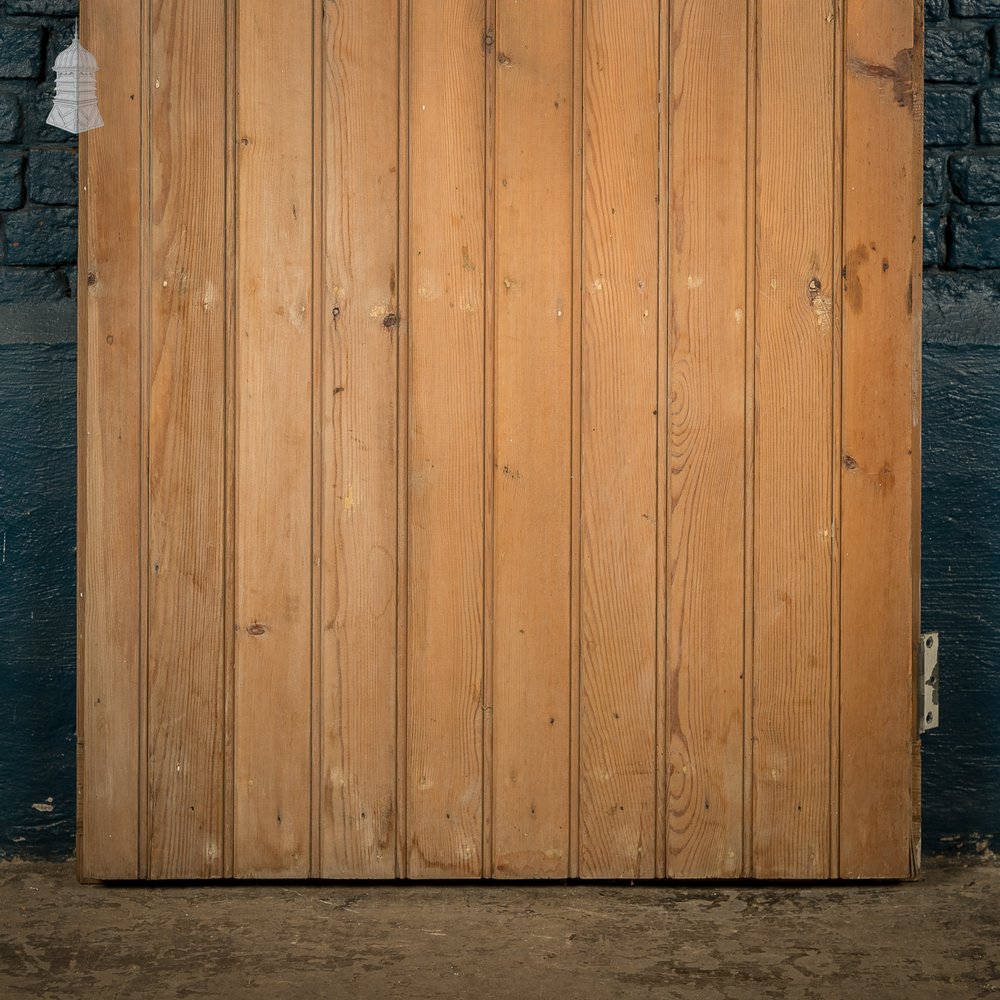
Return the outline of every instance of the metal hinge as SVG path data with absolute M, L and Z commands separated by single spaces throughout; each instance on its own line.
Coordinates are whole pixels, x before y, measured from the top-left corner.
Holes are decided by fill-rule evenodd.
M 939 633 L 932 632 L 921 634 L 919 659 L 920 671 L 920 682 L 918 686 L 919 731 L 921 734 L 938 727 L 940 722 L 939 701 L 939 671 L 938 667 L 939 651 Z

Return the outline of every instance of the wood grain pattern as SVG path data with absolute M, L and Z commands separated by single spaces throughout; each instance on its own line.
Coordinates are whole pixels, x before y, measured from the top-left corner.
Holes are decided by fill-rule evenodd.
M 313 368 L 312 322 L 313 182 L 312 53 L 313 9 L 311 0 L 295 0 L 277 7 L 263 0 L 242 0 L 239 12 L 238 127 L 240 155 L 237 176 L 239 202 L 236 277 L 239 291 L 237 355 L 236 650 L 235 729 L 235 874 L 239 877 L 305 877 L 310 861 L 311 672 L 312 412 Z
M 832 308 L 834 211 L 834 20 L 825 4 L 764 0 L 758 7 L 757 312 L 754 569 L 754 748 L 753 874 L 762 877 L 824 877 L 830 870 L 831 633 L 833 525 L 831 469 L 833 339 Z
M 222 0 L 159 1 L 152 8 L 152 172 L 149 457 L 148 791 L 150 816 L 149 872 L 151 878 L 217 876 L 222 874 L 223 634 L 220 624 L 224 597 L 225 405 L 225 11 Z
M 497 129 L 495 400 L 495 456 L 494 791 L 494 873 L 499 877 L 563 877 L 568 873 L 570 652 L 570 360 L 572 289 L 574 24 L 572 5 L 530 4 L 501 0 L 497 3 Z
M 581 502 L 580 876 L 651 878 L 655 866 L 657 521 L 658 193 L 658 1 L 649 0 L 624 6 L 614 0 L 591 0 L 584 9 L 584 145 Z
M 392 877 L 395 873 L 396 589 L 397 363 L 399 326 L 386 319 L 400 314 L 397 296 L 398 236 L 397 0 L 331 0 L 325 3 L 323 185 L 326 197 L 322 409 L 323 625 L 322 873 L 323 877 Z M 373 17 L 381 27 L 378 33 L 370 31 Z
M 756 416 L 756 362 L 757 299 L 760 293 L 757 280 L 757 151 L 759 140 L 757 124 L 758 100 L 758 10 L 761 0 L 746 0 L 746 72 L 746 136 L 747 146 L 745 182 L 746 228 L 745 260 L 746 298 L 744 366 L 745 453 L 744 495 L 743 676 L 743 823 L 741 876 L 751 876 L 753 868 L 754 751 L 755 739 L 753 723 L 755 628 L 754 586 L 755 466 Z
M 109 124 L 81 137 L 79 362 L 78 689 L 78 813 L 77 870 L 83 880 L 138 878 L 139 811 L 144 808 L 139 796 L 140 604 L 140 415 L 142 411 L 140 372 L 140 256 L 143 210 L 139 178 L 142 4 L 135 3 L 123 12 L 109 3 L 88 3 L 81 12 L 81 39 L 94 51 L 113 53 L 114 66 L 102 76 L 101 105 Z
M 235 363 L 237 334 L 236 319 L 238 290 L 235 279 L 237 208 L 236 172 L 239 146 L 236 131 L 237 109 L 237 20 L 239 0 L 225 0 L 226 32 L 226 78 L 225 95 L 226 117 L 226 222 L 225 231 L 226 265 L 225 305 L 226 347 L 225 531 L 226 563 L 225 598 L 222 621 L 225 637 L 223 776 L 223 876 L 231 879 L 234 873 L 235 778 L 234 760 L 235 628 L 235 510 L 236 488 L 236 380 Z
M 580 877 L 581 839 L 581 749 L 582 721 L 581 698 L 583 660 L 581 646 L 582 579 L 582 546 L 583 373 L 584 301 L 583 297 L 585 193 L 585 114 L 586 0 L 573 0 L 574 37 L 573 42 L 572 147 L 574 159 L 572 170 L 572 219 L 571 254 L 572 292 L 570 350 L 570 386 L 571 408 L 569 424 L 570 443 L 570 560 L 569 761 L 568 874 L 571 879 Z
M 483 473 L 485 82 L 483 38 L 485 9 L 481 0 L 452 0 L 435 4 L 414 4 L 410 14 L 409 305 L 408 696 L 408 873 L 412 876 L 479 876 L 482 867 Z
M 408 774 L 407 769 L 407 655 L 409 578 L 408 559 L 408 513 L 409 479 L 408 475 L 409 363 L 407 316 L 402 314 L 400 328 L 401 345 L 397 348 L 397 392 L 396 415 L 397 476 L 396 487 L 397 514 L 396 661 L 396 869 L 398 877 L 406 877 L 408 856 L 407 807 Z M 401 311 L 408 314 L 410 279 L 408 260 L 410 204 L 409 152 L 410 114 L 402 112 L 410 107 L 409 36 L 411 0 L 398 0 L 398 102 L 397 106 L 398 226 L 397 283 Z
M 668 767 L 668 665 L 669 558 L 668 553 L 669 521 L 669 352 L 670 258 L 670 169 L 671 131 L 670 96 L 674 63 L 671 25 L 672 9 L 667 0 L 660 0 L 658 15 L 658 41 L 659 59 L 657 97 L 659 110 L 658 135 L 658 293 L 657 300 L 659 340 L 657 363 L 657 446 L 656 469 L 657 491 L 657 532 L 656 536 L 657 570 L 656 614 L 657 628 L 656 653 L 657 664 L 656 717 L 656 794 L 655 878 L 662 879 L 667 875 L 668 803 L 669 774 Z
M 745 191 L 747 144 L 746 109 L 747 70 L 746 7 L 737 10 L 726 0 L 689 0 L 673 5 L 671 21 L 669 319 L 669 553 L 668 640 L 670 721 L 667 874 L 675 877 L 736 876 L 742 868 L 743 790 L 743 679 L 746 450 L 745 446 L 746 268 L 747 217 Z M 713 31 L 722 20 L 729 24 L 726 32 Z
M 83 34 L 98 53 L 106 127 L 82 140 L 80 339 L 79 868 L 81 878 L 905 877 L 917 869 L 913 654 L 918 602 L 920 4 L 878 12 L 855 0 L 630 0 L 289 0 L 140 0 L 124 14 L 109 0 L 91 0 L 83 9 Z
M 903 4 L 877 12 L 854 0 L 846 4 L 844 211 L 843 453 L 842 472 L 843 529 L 841 642 L 842 646 L 840 804 L 840 875 L 847 878 L 904 877 L 911 873 L 910 843 L 911 775 L 916 731 L 912 705 L 914 643 L 919 606 L 911 582 L 917 576 L 919 502 L 919 267 L 912 248 L 921 241 L 914 205 L 919 201 L 920 169 L 918 156 L 904 154 L 918 145 L 921 75 L 913 5 Z

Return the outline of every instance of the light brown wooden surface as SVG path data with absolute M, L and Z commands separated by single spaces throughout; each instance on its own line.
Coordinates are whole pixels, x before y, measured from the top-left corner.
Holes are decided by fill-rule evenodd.
M 573 291 L 571 286 L 574 53 L 573 8 L 567 4 L 524 4 L 502 0 L 496 5 L 497 127 L 495 394 L 494 654 L 493 749 L 494 777 L 494 874 L 500 877 L 560 877 L 568 875 L 570 694 L 570 484 L 571 326 Z
M 145 204 L 140 197 L 141 43 L 143 5 L 136 3 L 124 14 L 107 3 L 90 3 L 83 6 L 80 31 L 83 44 L 115 52 L 114 62 L 102 79 L 101 106 L 114 126 L 83 135 L 81 145 L 80 241 L 84 249 L 80 269 L 79 432 L 78 703 L 78 871 L 82 878 L 137 878 L 140 874 L 138 857 L 139 815 L 146 803 L 139 791 L 140 700 L 145 673 L 140 660 L 140 606 L 143 590 L 140 578 L 141 382 L 140 263 Z
M 669 772 L 667 874 L 677 877 L 738 876 L 743 862 L 743 694 L 745 607 L 744 595 L 746 448 L 745 376 L 747 307 L 745 174 L 747 154 L 747 6 L 722 0 L 687 0 L 672 6 L 669 143 L 666 155 L 669 174 L 669 242 L 665 250 L 669 264 L 669 441 L 665 456 L 669 476 L 668 551 Z M 731 27 L 726 33 L 714 30 L 724 19 Z
M 293 0 L 278 7 L 265 0 L 240 0 L 238 27 L 238 237 L 236 275 L 238 292 L 236 365 L 237 377 L 236 505 L 235 874 L 242 877 L 308 876 L 310 853 L 312 590 L 312 393 L 314 388 L 312 330 L 313 120 L 313 6 L 310 0 Z
M 918 598 L 919 18 L 812 0 L 627 0 L 336 0 L 140 1 L 125 17 L 110 0 L 89 0 L 82 28 L 100 62 L 105 127 L 82 144 L 80 364 L 80 871 L 82 878 L 299 877 L 906 877 L 913 869 L 913 644 Z
M 324 877 L 392 877 L 396 872 L 396 679 L 397 529 L 396 525 L 398 324 L 386 326 L 387 317 L 398 315 L 398 69 L 396 0 L 381 0 L 376 4 L 343 0 L 325 3 L 322 123 L 325 261 L 322 313 L 322 694 L 322 873 Z M 377 34 L 371 31 L 372 17 L 382 26 Z
M 829 813 L 831 800 L 831 630 L 833 530 L 831 452 L 833 437 L 833 337 L 832 308 L 834 217 L 834 63 L 835 21 L 825 4 L 783 0 L 760 0 L 758 7 L 757 94 L 757 260 L 754 523 L 753 874 L 760 877 L 825 877 L 830 869 Z
M 916 733 L 912 697 L 917 597 L 911 582 L 918 573 L 919 475 L 919 262 L 913 259 L 921 238 L 911 193 L 920 185 L 920 158 L 906 154 L 919 144 L 922 82 L 920 53 L 914 48 L 921 23 L 905 5 L 877 12 L 857 0 L 846 3 L 845 64 L 844 248 L 845 252 L 843 415 L 842 672 L 840 794 L 840 874 L 851 879 L 900 874 L 910 866 L 911 769 Z
M 482 813 L 482 876 L 489 879 L 493 874 L 493 808 L 494 804 L 493 729 L 494 651 L 493 640 L 495 562 L 494 537 L 495 523 L 494 506 L 497 471 L 495 461 L 495 321 L 497 280 L 495 239 L 497 172 L 496 86 L 499 67 L 495 54 L 496 0 L 485 0 L 482 44 L 485 56 L 484 105 L 484 229 L 483 266 L 484 271 L 483 464 L 483 659 L 482 736 L 483 758 Z
M 155 879 L 180 869 L 200 878 L 222 875 L 222 812 L 224 636 L 219 626 L 224 592 L 225 354 L 225 141 L 225 63 L 216 56 L 225 46 L 226 19 L 223 0 L 184 0 L 180 3 L 153 4 L 150 72 L 152 77 L 149 414 L 148 700 L 149 873 Z
M 409 197 L 409 266 L 408 640 L 408 781 L 407 803 L 408 873 L 411 877 L 480 875 L 482 862 L 483 477 L 484 255 L 484 69 L 482 4 L 476 0 L 449 0 L 445 3 L 414 3 L 410 13 Z M 442 33 L 452 41 L 445 47 L 436 44 Z
M 653 876 L 655 860 L 657 637 L 657 433 L 659 320 L 658 313 L 658 158 L 648 154 L 658 145 L 657 85 L 659 8 L 654 0 L 626 5 L 610 0 L 592 0 L 584 6 L 584 78 L 583 299 L 581 427 L 580 742 L 580 876 L 630 879 Z

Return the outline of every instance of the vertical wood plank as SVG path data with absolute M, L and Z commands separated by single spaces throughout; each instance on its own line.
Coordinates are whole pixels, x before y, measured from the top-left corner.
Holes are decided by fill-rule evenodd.
M 408 874 L 413 877 L 477 877 L 482 869 L 483 459 L 485 119 L 484 8 L 483 0 L 449 0 L 433 4 L 414 4 L 410 13 L 409 307 L 408 698 Z
M 829 452 L 832 491 L 831 504 L 831 568 L 832 574 L 830 674 L 830 753 L 831 765 L 828 819 L 830 837 L 827 876 L 836 877 L 838 870 L 840 821 L 839 810 L 840 708 L 841 662 L 840 647 L 841 539 L 842 383 L 843 297 L 842 262 L 844 258 L 843 239 L 843 193 L 844 57 L 843 44 L 845 11 L 843 4 L 837 4 L 833 10 L 834 24 L 833 128 L 834 164 L 832 182 L 834 202 L 833 258 L 834 266 L 831 300 L 832 313 L 831 420 L 831 445 Z
M 669 0 L 659 0 L 658 23 L 659 78 L 658 97 L 658 289 L 657 426 L 656 478 L 657 482 L 657 607 L 656 611 L 657 631 L 656 646 L 657 668 L 656 717 L 656 803 L 655 878 L 665 878 L 667 873 L 668 792 L 669 784 L 668 757 L 668 650 L 669 570 L 668 549 L 669 527 L 669 357 L 670 233 L 670 155 L 672 126 L 670 110 L 671 82 L 673 72 L 672 9 Z
M 397 349 L 397 392 L 396 415 L 397 478 L 396 487 L 397 515 L 396 557 L 397 561 L 396 604 L 396 770 L 395 779 L 396 823 L 396 875 L 403 878 L 407 876 L 408 848 L 407 815 L 408 769 L 407 729 L 408 725 L 407 690 L 408 650 L 408 501 L 409 497 L 408 456 L 409 384 L 408 317 L 410 300 L 409 235 L 409 208 L 410 60 L 409 35 L 411 0 L 398 0 L 398 104 L 397 109 L 398 231 L 397 278 L 401 318 L 399 330 L 400 343 Z
M 84 5 L 81 15 L 81 41 L 94 52 L 115 54 L 102 73 L 101 103 L 107 126 L 81 137 L 79 362 L 78 621 L 78 811 L 77 868 L 82 879 L 132 879 L 139 876 L 138 851 L 139 823 L 140 580 L 141 398 L 140 248 L 142 203 L 139 178 L 142 4 L 135 3 L 122 12 L 115 3 L 94 1 Z
M 226 32 L 226 193 L 226 282 L 225 293 L 226 327 L 225 488 L 225 595 L 224 626 L 225 634 L 223 780 L 223 876 L 232 879 L 234 870 L 234 835 L 235 777 L 233 755 L 234 745 L 235 613 L 235 497 L 236 493 L 235 458 L 236 381 L 235 364 L 237 293 L 235 268 L 237 212 L 236 169 L 238 144 L 236 135 L 237 93 L 237 20 L 239 0 L 225 0 Z
M 762 0 L 758 20 L 758 264 L 754 543 L 754 874 L 759 877 L 824 878 L 830 863 L 831 628 L 833 525 L 832 441 L 834 165 L 834 19 L 827 3 Z
M 323 820 L 325 787 L 324 764 L 325 737 L 324 611 L 325 490 L 324 471 L 325 459 L 324 382 L 326 377 L 324 339 L 327 327 L 326 254 L 326 196 L 327 162 L 325 105 L 326 77 L 325 69 L 327 45 L 326 30 L 327 8 L 323 0 L 314 0 L 312 7 L 313 24 L 312 37 L 312 230 L 311 281 L 313 298 L 311 313 L 312 368 L 313 388 L 312 394 L 311 561 L 311 626 L 310 729 L 310 835 L 309 868 L 310 878 L 322 875 Z
M 672 6 L 669 164 L 670 259 L 669 370 L 669 589 L 668 593 L 669 755 L 667 874 L 674 877 L 737 876 L 743 862 L 743 690 L 745 613 L 746 365 L 747 290 L 746 286 L 747 14 L 745 1 L 735 5 L 729 0 L 685 0 Z
M 222 872 L 223 656 L 225 449 L 225 228 L 226 208 L 225 9 L 222 0 L 158 1 L 152 9 L 151 259 L 149 485 L 148 778 L 151 878 L 221 876 Z
M 844 263 L 842 527 L 840 876 L 850 878 L 905 877 L 911 873 L 911 771 L 915 748 L 913 652 L 919 611 L 914 586 L 918 563 L 919 415 L 919 261 L 912 248 L 921 241 L 915 208 L 919 201 L 920 159 L 905 152 L 918 146 L 920 98 L 919 16 L 908 2 L 875 11 L 857 0 L 848 0 L 846 8 L 845 62 Z
M 572 308 L 574 21 L 572 4 L 521 4 L 513 0 L 497 0 L 497 139 L 495 394 L 495 438 L 494 809 L 494 874 L 500 877 L 564 877 L 569 871 L 570 609 L 571 328 Z
M 238 124 L 239 141 L 237 282 L 239 291 L 237 352 L 236 669 L 235 708 L 235 874 L 239 877 L 304 877 L 310 870 L 310 738 L 313 345 L 312 322 L 313 6 L 311 0 L 294 0 L 279 7 L 263 0 L 242 0 L 239 11 Z
M 398 0 L 329 0 L 324 4 L 324 106 L 325 287 L 322 413 L 323 457 L 323 622 L 322 877 L 391 877 L 395 874 L 396 630 L 397 323 L 398 181 Z
M 743 827 L 741 876 L 751 876 L 753 866 L 753 841 L 754 735 L 753 726 L 754 662 L 754 528 L 755 522 L 754 471 L 756 428 L 756 340 L 758 288 L 756 278 L 757 243 L 757 147 L 759 138 L 757 129 L 758 87 L 758 7 L 762 0 L 746 0 L 747 61 L 746 72 L 747 143 L 745 196 L 746 212 L 745 276 L 746 282 L 745 349 L 744 353 L 745 403 L 744 547 L 743 634 Z
M 569 878 L 580 877 L 581 837 L 581 699 L 582 659 L 581 640 L 582 542 L 582 428 L 584 305 L 583 301 L 585 173 L 584 169 L 585 123 L 585 12 L 587 0 L 573 0 L 574 36 L 573 42 L 572 147 L 574 158 L 572 173 L 572 227 L 571 264 L 573 301 L 570 346 L 570 387 L 571 409 L 569 429 L 571 446 L 570 457 L 570 607 L 569 611 L 570 641 L 569 683 L 570 689 L 569 715 L 570 723 L 569 759 Z
M 494 616 L 494 526 L 494 506 L 496 477 L 494 419 L 495 413 L 495 319 L 496 297 L 495 233 L 496 173 L 496 90 L 498 66 L 492 50 L 495 45 L 496 0 L 485 0 L 485 21 L 484 50 L 486 54 L 484 90 L 485 113 L 484 206 L 484 352 L 483 404 L 484 414 L 483 439 L 484 507 L 483 511 L 484 547 L 483 576 L 483 700 L 482 877 L 493 877 L 493 704 L 494 674 L 492 632 Z
M 613 0 L 589 0 L 584 9 L 584 142 L 581 511 L 580 876 L 595 878 L 651 878 L 655 866 L 657 522 L 658 171 L 658 0 L 623 5 Z

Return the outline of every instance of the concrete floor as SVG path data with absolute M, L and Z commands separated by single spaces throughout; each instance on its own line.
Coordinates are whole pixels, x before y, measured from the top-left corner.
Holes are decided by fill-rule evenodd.
M 929 862 L 919 883 L 892 885 L 759 886 L 721 885 L 286 884 L 203 886 L 79 886 L 69 865 L 0 864 L 0 998 L 156 998 L 193 997 L 304 1000 L 311 998 L 574 998 L 808 998 L 846 1000 L 963 1000 L 1000 995 L 1000 863 Z

